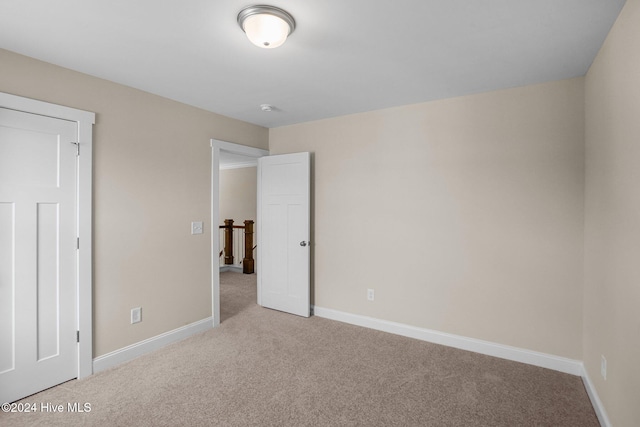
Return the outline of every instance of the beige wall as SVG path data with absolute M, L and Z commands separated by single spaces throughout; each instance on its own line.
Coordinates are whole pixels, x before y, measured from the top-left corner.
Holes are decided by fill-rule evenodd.
M 249 167 L 247 168 L 229 169 L 220 171 L 220 216 L 221 222 L 225 219 L 234 219 L 236 224 L 242 225 L 244 220 L 256 220 L 257 188 L 257 167 Z
M 267 129 L 211 113 L 137 90 L 21 56 L 0 49 L 0 91 L 95 112 L 94 147 L 94 357 L 211 316 L 210 232 L 210 139 L 214 138 L 265 149 L 269 146 Z M 205 235 L 190 236 L 190 221 L 205 221 Z M 130 309 L 142 306 L 142 323 L 130 325 Z
M 390 109 L 271 129 L 268 143 L 273 154 L 303 151 L 314 152 L 314 303 L 318 306 L 417 326 L 581 360 L 582 309 L 584 133 L 583 78 L 575 79 Z M 366 301 L 366 288 L 375 289 L 375 302 Z
M 628 0 L 586 77 L 586 228 L 584 322 L 584 363 L 613 424 L 617 426 L 640 426 L 640 91 L 640 0 Z M 606 382 L 600 375 L 601 354 L 607 358 L 607 377 Z

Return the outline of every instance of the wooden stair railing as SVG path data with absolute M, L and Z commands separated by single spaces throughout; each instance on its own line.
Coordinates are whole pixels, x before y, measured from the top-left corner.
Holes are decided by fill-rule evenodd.
M 219 228 L 225 230 L 224 237 L 224 261 L 225 265 L 233 265 L 234 261 L 233 252 L 233 228 L 244 229 L 244 234 L 245 254 L 242 261 L 244 274 L 253 274 L 255 270 L 255 262 L 253 256 L 253 251 L 255 248 L 253 245 L 253 230 L 254 220 L 244 220 L 244 226 L 233 225 L 234 221 L 233 219 L 225 219 L 224 221 L 225 225 L 220 225 Z M 222 250 L 220 255 L 222 255 Z

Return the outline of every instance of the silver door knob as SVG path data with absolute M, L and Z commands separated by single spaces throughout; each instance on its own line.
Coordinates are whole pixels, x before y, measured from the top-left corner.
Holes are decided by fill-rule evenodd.
M 305 241 L 301 241 L 300 244 L 300 246 L 304 246 L 303 247 L 307 246 L 307 242 Z

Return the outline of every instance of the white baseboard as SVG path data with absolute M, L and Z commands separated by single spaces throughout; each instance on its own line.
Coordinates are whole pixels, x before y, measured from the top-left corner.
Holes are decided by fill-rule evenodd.
M 588 374 L 585 368 L 583 371 L 582 378 L 585 388 L 593 406 L 601 426 L 604 427 L 611 427 L 612 425 L 607 415 L 606 411 Z
M 485 341 L 402 324 L 316 306 L 311 306 L 312 312 L 317 316 L 394 334 L 452 347 L 519 362 L 550 369 L 572 375 L 581 376 L 587 393 L 593 406 L 601 426 L 608 427 L 612 426 L 602 402 L 599 397 L 595 387 L 581 361 Z
M 582 377 L 584 385 L 602 427 L 612 427 L 607 414 L 592 382 L 581 361 L 566 358 L 500 344 L 417 327 L 315 306 L 311 306 L 311 312 L 316 316 L 398 335 L 505 359 L 520 362 Z M 213 318 L 210 317 L 128 346 L 93 359 L 93 373 L 97 373 L 131 360 L 175 342 L 182 340 L 190 336 L 213 328 Z
M 339 321 L 355 325 L 425 341 L 474 352 L 550 369 L 578 376 L 583 375 L 583 366 L 581 361 L 566 358 L 486 341 L 451 334 L 373 318 L 315 306 L 312 310 L 316 316 Z
M 207 318 L 153 337 L 103 355 L 93 359 L 93 374 L 118 365 L 136 358 L 147 353 L 154 351 L 167 345 L 184 339 L 190 336 L 213 328 L 213 317 Z

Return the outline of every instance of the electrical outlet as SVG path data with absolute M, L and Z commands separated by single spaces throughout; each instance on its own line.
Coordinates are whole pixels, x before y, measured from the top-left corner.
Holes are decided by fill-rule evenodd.
M 131 310 L 131 324 L 137 323 L 141 322 L 141 307 L 136 307 Z
M 374 297 L 375 297 L 373 289 L 367 289 L 367 299 L 370 301 L 374 301 Z
M 192 235 L 199 234 L 203 234 L 203 222 L 201 221 L 195 221 L 191 223 L 191 233 Z
M 607 362 L 606 358 L 602 355 L 601 358 L 601 376 L 602 376 L 605 381 L 607 377 Z

